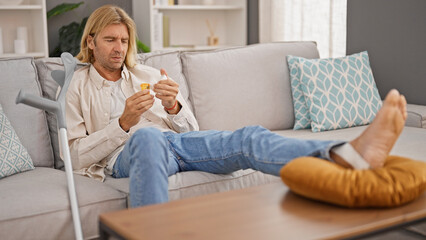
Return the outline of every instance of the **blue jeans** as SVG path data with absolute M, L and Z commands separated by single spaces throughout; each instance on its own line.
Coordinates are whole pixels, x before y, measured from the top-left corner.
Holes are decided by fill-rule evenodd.
M 303 156 L 312 156 L 330 160 L 329 152 L 332 147 L 342 144 L 342 142 L 330 141 L 308 140 L 285 138 L 259 126 L 250 126 L 234 131 L 197 131 L 179 134 L 171 132 L 162 132 L 154 128 L 144 128 L 136 131 L 126 144 L 123 150 L 119 155 L 113 169 L 112 177 L 119 178 L 130 177 L 130 202 L 132 207 L 168 202 L 168 177 L 182 171 L 201 171 L 218 174 L 225 174 L 242 169 L 254 169 L 269 174 L 279 176 L 280 169 L 292 159 Z

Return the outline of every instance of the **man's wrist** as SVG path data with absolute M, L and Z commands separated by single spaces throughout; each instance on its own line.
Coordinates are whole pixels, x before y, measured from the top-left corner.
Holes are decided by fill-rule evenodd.
M 170 114 L 177 114 L 180 110 L 181 106 L 179 102 L 176 100 L 174 104 L 171 108 L 168 108 L 164 107 L 165 111 Z
M 119 118 L 119 122 L 118 120 L 120 128 L 127 133 L 128 133 L 130 129 L 126 127 L 124 127 L 122 123 L 121 118 Z

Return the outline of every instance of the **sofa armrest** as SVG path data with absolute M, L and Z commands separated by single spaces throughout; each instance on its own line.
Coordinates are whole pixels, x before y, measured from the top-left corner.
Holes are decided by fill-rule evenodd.
M 423 105 L 407 104 L 407 115 L 408 113 L 407 119 L 405 124 L 406 126 L 422 128 L 426 128 L 426 106 Z

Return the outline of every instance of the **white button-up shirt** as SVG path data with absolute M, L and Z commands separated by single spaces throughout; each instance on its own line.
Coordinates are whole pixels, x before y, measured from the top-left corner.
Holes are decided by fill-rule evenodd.
M 136 130 L 145 127 L 155 127 L 163 131 L 187 132 L 200 130 L 198 124 L 194 116 L 182 95 L 178 92 L 177 99 L 182 107 L 179 113 L 175 115 L 171 115 L 166 112 L 163 107 L 160 100 L 156 98 L 153 106 L 147 111 L 142 114 L 141 121 L 130 129 L 129 134 L 122 130 L 117 119 L 110 121 L 111 111 L 111 101 L 112 101 L 110 84 L 97 72 L 93 65 L 89 65 L 80 69 L 75 72 L 67 92 L 66 101 L 66 113 L 68 136 L 72 162 L 74 172 L 103 181 L 105 177 L 104 169 L 110 164 L 109 171 L 116 158 L 123 148 L 125 143 Z M 130 97 L 135 93 L 140 90 L 140 83 L 149 83 L 153 86 L 161 77 L 160 72 L 156 69 L 143 65 L 138 64 L 135 67 L 128 69 L 124 66 L 122 72 L 121 88 L 126 98 Z

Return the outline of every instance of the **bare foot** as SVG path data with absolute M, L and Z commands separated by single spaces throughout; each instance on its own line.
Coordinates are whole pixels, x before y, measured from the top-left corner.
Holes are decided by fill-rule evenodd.
M 404 96 L 400 95 L 397 90 L 393 89 L 387 95 L 380 110 L 373 121 L 361 135 L 352 141 L 350 143 L 359 154 L 370 164 L 371 168 L 378 168 L 383 166 L 386 159 L 403 129 L 407 117 L 406 106 L 406 100 Z

